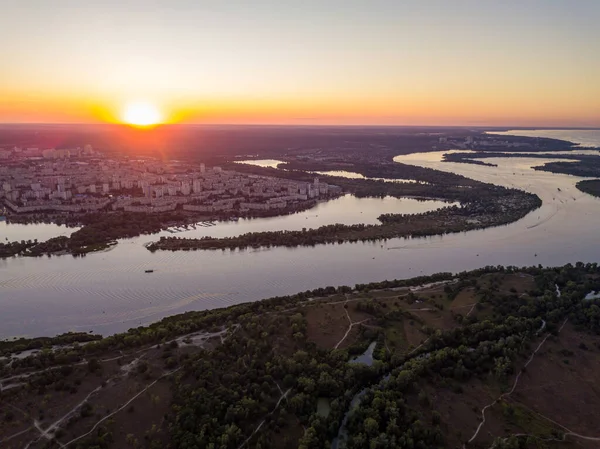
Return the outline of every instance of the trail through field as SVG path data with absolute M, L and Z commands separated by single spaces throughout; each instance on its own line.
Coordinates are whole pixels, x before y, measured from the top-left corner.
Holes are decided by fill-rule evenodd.
M 501 395 L 491 403 L 487 405 L 481 410 L 482 420 L 479 424 L 475 432 L 472 436 L 467 443 L 463 444 L 463 449 L 466 449 L 466 444 L 472 442 L 476 439 L 486 422 L 485 412 L 490 408 L 494 406 L 504 398 L 511 395 L 515 390 L 522 374 L 526 368 L 533 360 L 535 356 L 550 336 L 549 333 L 539 344 L 523 367 L 519 372 L 516 377 L 512 387 L 510 391 Z M 560 328 L 558 332 L 562 331 L 568 320 L 568 317 L 563 323 Z M 546 324 L 544 320 L 541 327 L 538 331 L 538 333 L 545 328 Z
M 334 349 L 338 349 L 338 348 L 341 344 L 347 337 L 352 329 L 355 325 L 359 325 L 369 320 L 368 318 L 359 322 L 352 322 L 352 320 L 346 308 L 344 308 L 347 318 L 349 322 L 349 326 L 344 335 L 341 339 L 334 347 Z

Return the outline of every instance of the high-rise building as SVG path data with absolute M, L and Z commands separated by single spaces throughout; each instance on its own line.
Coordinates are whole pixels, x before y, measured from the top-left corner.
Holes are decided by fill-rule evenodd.
M 192 188 L 194 193 L 200 193 L 202 190 L 202 184 L 200 180 L 198 179 L 194 179 L 192 184 Z

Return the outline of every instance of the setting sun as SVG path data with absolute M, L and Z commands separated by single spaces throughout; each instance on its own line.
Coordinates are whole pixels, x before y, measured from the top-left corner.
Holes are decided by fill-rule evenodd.
M 123 113 L 123 121 L 128 124 L 136 126 L 150 126 L 159 124 L 161 121 L 161 114 L 155 106 L 151 104 L 143 102 L 138 102 L 134 103 L 131 103 L 127 105 Z

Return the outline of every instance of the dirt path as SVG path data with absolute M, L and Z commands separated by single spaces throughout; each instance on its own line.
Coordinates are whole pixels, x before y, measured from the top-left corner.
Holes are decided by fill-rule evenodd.
M 346 332 L 339 342 L 334 346 L 334 349 L 338 349 L 338 348 L 341 344 L 347 337 L 352 329 L 355 325 L 359 325 L 369 320 L 369 318 L 366 319 L 359 322 L 352 322 L 352 321 L 349 314 L 347 309 L 345 307 L 344 309 L 349 322 L 349 326 Z
M 563 429 L 566 431 L 561 438 L 550 438 L 546 439 L 535 436 L 537 435 L 525 434 L 515 434 L 510 436 L 521 437 L 533 437 L 537 439 L 542 441 L 546 441 L 565 442 L 568 436 L 581 439 L 588 441 L 595 441 L 600 442 L 600 437 L 592 437 L 579 434 L 574 432 L 565 426 L 540 413 L 533 410 L 521 403 L 518 404 L 531 412 Z M 492 444 L 491 449 L 495 449 L 495 444 Z M 505 441 L 505 440 L 510 437 L 506 437 L 501 441 Z
M 25 430 L 10 436 L 0 441 L 0 445 L 34 429 L 40 434 L 26 444 L 25 449 L 38 442 L 42 439 L 54 440 L 59 447 L 65 448 L 71 444 L 87 436 L 97 428 L 100 424 L 126 407 L 160 380 L 175 373 L 181 369 L 181 367 L 174 370 L 164 374 L 147 386 L 114 412 L 106 416 L 97 422 L 90 431 L 64 444 L 56 440 L 54 435 L 61 425 L 70 418 L 92 397 L 102 389 L 100 386 L 93 390 L 80 402 L 52 424 L 44 429 L 38 420 L 33 420 L 33 424 Z M 227 338 L 227 332 L 232 328 L 226 328 L 216 332 L 194 332 L 174 339 L 168 342 L 175 341 L 179 344 L 187 344 L 202 347 L 210 337 L 219 337 L 222 344 Z M 11 376 L 0 379 L 0 392 L 6 389 L 26 384 L 26 382 L 6 384 L 12 381 L 23 381 L 35 375 L 54 370 L 60 369 L 64 366 L 80 366 L 89 362 L 85 358 L 78 362 L 66 365 L 47 367 L 49 368 Z M 117 356 L 99 360 L 99 362 L 108 362 L 129 356 L 142 353 L 142 355 L 129 364 L 133 366 L 151 350 L 153 346 L 139 349 L 126 354 L 122 352 Z M 127 369 L 122 370 L 118 376 L 127 375 Z M 237 331 L 239 324 L 235 324 L 233 328 L 233 332 Z M 108 382 L 112 381 L 115 377 L 108 380 Z M 19 409 L 23 414 L 28 414 Z M 8 406 L 13 406 L 7 403 Z
M 60 424 L 72 416 L 95 394 L 103 387 L 99 386 L 90 392 L 87 396 L 64 415 L 45 429 L 42 428 L 39 421 L 35 420 L 34 419 L 33 426 L 39 433 L 41 435 L 35 439 L 30 441 L 25 447 L 26 449 L 40 440 L 40 438 L 44 438 L 47 440 L 51 440 L 54 438 L 54 434 L 55 430 L 60 426 Z M 61 442 L 56 441 L 60 447 L 65 447 Z
M 94 425 L 88 432 L 73 439 L 61 446 L 65 448 L 79 440 L 91 434 L 100 424 L 113 416 L 124 409 L 132 403 L 132 402 L 162 379 L 171 375 L 177 372 L 183 368 L 179 366 L 179 368 L 164 374 L 155 380 L 131 398 L 123 405 L 113 412 L 107 415 L 94 424 Z
M 521 376 L 525 369 L 533 360 L 535 356 L 550 336 L 549 333 L 539 344 L 523 367 L 519 372 L 516 377 L 512 387 L 510 391 L 501 395 L 491 403 L 487 405 L 481 410 L 482 420 L 479 424 L 475 432 L 472 436 L 467 443 L 463 444 L 463 449 L 466 449 L 466 445 L 474 441 L 485 424 L 486 422 L 485 412 L 490 408 L 495 405 L 504 398 L 511 395 L 515 390 L 517 386 Z M 558 332 L 562 331 L 568 320 L 568 317 L 563 323 Z M 540 331 L 545 328 L 546 322 L 544 321 L 540 330 Z
M 18 386 L 25 385 L 25 382 L 19 382 L 35 375 L 44 373 L 49 371 L 58 370 L 65 366 L 82 366 L 89 362 L 85 359 L 75 363 L 54 366 L 41 370 L 24 373 L 0 379 L 0 392 L 10 388 L 14 388 Z M 168 341 L 164 344 L 168 344 L 174 341 L 180 344 L 192 345 L 202 347 L 207 340 L 213 337 L 220 337 L 222 343 L 225 341 L 226 335 L 230 328 L 227 328 L 220 331 L 214 332 L 195 332 L 181 336 L 172 340 Z M 110 362 L 125 357 L 147 352 L 153 349 L 153 345 L 149 347 L 126 353 L 121 352 L 120 355 L 109 358 L 97 360 L 101 363 Z M 237 331 L 239 324 L 232 325 L 233 332 Z M 15 381 L 20 383 L 11 383 Z M 189 339 L 189 343 L 185 342 Z M 12 382 L 9 384 L 6 382 Z
M 252 433 L 237 449 L 242 449 L 250 440 L 260 429 L 264 424 L 266 421 L 266 416 L 259 424 Z M 289 388 L 289 389 L 282 393 L 274 408 L 267 416 L 269 416 L 273 414 L 278 408 L 283 399 L 285 399 L 291 390 L 291 388 Z
M 467 317 L 470 316 L 473 311 L 474 311 L 477 304 L 478 303 L 474 303 L 471 308 L 466 315 Z
M 165 373 L 152 382 L 131 398 L 123 405 L 113 412 L 107 415 L 95 423 L 94 425 L 88 432 L 73 439 L 61 446 L 65 448 L 74 443 L 89 435 L 103 422 L 110 418 L 124 409 L 149 389 L 161 380 L 176 373 L 183 368 L 179 367 L 169 372 Z M 192 336 L 192 341 L 190 344 L 201 346 L 209 337 L 219 336 L 222 343 L 227 339 L 226 333 L 231 328 L 226 328 L 220 331 L 211 333 L 199 333 L 197 332 L 180 337 L 171 341 L 182 341 L 187 338 Z M 144 354 L 132 362 L 133 363 L 143 358 L 145 354 Z M 234 326 L 234 333 L 239 327 L 239 323 Z M 287 393 L 287 391 L 277 404 L 277 408 L 280 402 Z M 127 370 L 125 370 L 125 374 L 127 374 Z
M 10 436 L 0 440 L 0 448 L 1 446 L 1 445 L 11 440 L 32 430 L 32 428 L 31 426 L 26 429 Z
M 568 436 L 574 437 L 588 441 L 593 441 L 600 442 L 600 438 L 586 436 L 571 432 L 565 432 L 562 438 L 542 438 L 535 435 L 522 433 L 520 434 L 514 434 L 510 437 L 532 437 L 538 440 L 546 442 L 566 442 Z M 497 448 L 497 444 L 495 443 L 488 449 L 493 449 Z M 502 442 L 506 441 L 509 437 L 501 439 Z M 557 422 L 556 424 L 560 426 Z

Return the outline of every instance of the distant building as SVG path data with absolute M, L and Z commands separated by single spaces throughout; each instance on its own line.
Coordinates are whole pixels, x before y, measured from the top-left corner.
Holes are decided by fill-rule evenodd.
M 192 185 L 192 189 L 194 193 L 200 193 L 202 190 L 202 184 L 201 180 L 197 179 L 194 179 Z

